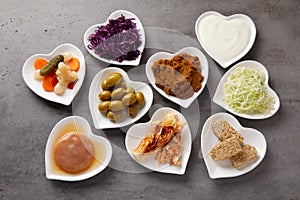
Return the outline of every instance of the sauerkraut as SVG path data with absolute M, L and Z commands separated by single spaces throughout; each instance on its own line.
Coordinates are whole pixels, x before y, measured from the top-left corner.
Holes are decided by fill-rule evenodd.
M 273 109 L 274 101 L 273 97 L 268 94 L 267 87 L 265 83 L 265 74 L 259 70 L 243 67 L 239 67 L 235 69 L 231 73 L 227 78 L 224 84 L 225 100 L 226 104 L 236 112 L 240 113 L 255 114 L 259 113 L 260 114 L 267 114 Z

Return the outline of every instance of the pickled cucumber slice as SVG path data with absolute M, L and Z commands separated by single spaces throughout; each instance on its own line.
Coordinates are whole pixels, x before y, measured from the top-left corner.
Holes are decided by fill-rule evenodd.
M 45 76 L 49 74 L 56 68 L 57 68 L 59 63 L 64 61 L 64 59 L 63 55 L 57 55 L 51 59 L 40 71 L 40 75 L 43 76 Z

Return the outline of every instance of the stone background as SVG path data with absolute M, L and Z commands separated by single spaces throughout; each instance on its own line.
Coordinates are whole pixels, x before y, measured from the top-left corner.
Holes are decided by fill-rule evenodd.
M 8 1 L 0 0 L 0 105 L 1 118 L 0 125 L 0 199 L 300 199 L 300 169 L 299 129 L 300 97 L 299 91 L 300 59 L 299 49 L 300 39 L 300 0 L 255 0 L 251 1 L 233 0 L 224 1 L 212 0 L 154 0 L 150 1 L 132 0 L 107 1 L 95 0 L 86 1 L 82 0 L 65 1 L 65 0 L 41 1 L 29 0 L 25 1 L 15 0 Z M 63 43 L 71 43 L 77 46 L 83 51 L 84 55 L 88 55 L 83 45 L 82 38 L 85 31 L 89 26 L 103 22 L 113 10 L 124 9 L 134 12 L 140 19 L 145 27 L 160 27 L 178 31 L 196 40 L 194 25 L 197 18 L 205 11 L 214 10 L 226 15 L 241 13 L 247 14 L 254 20 L 258 33 L 253 47 L 243 60 L 254 59 L 264 64 L 269 71 L 271 87 L 279 94 L 281 101 L 281 108 L 273 117 L 265 120 L 249 120 L 238 118 L 242 125 L 258 129 L 265 135 L 268 146 L 266 157 L 260 165 L 248 174 L 237 178 L 210 180 L 203 160 L 198 157 L 201 130 L 198 131 L 193 143 L 191 155 L 185 175 L 181 176 L 150 172 L 137 174 L 124 172 L 109 167 L 96 176 L 84 181 L 72 183 L 47 180 L 45 176 L 44 156 L 47 139 L 52 127 L 61 119 L 72 114 L 72 106 L 63 106 L 44 100 L 36 95 L 25 85 L 21 74 L 23 64 L 28 57 L 36 53 L 46 53 Z M 206 88 L 199 105 L 203 114 L 199 120 L 200 129 L 211 112 L 208 92 Z M 119 134 L 119 139 L 124 140 L 124 134 Z M 90 57 L 92 63 L 100 62 Z M 218 67 L 222 73 L 226 71 Z M 203 98 L 209 105 L 205 105 Z

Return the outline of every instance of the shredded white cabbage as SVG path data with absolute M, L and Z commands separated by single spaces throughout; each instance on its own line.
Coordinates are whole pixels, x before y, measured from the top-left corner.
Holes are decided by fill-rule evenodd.
M 274 107 L 274 100 L 267 92 L 265 82 L 265 74 L 259 70 L 255 69 L 251 69 L 244 67 L 238 67 L 232 71 L 232 73 L 228 77 L 224 84 L 225 97 L 225 101 L 228 106 L 232 108 L 235 112 L 242 113 L 248 113 L 246 114 L 257 113 L 266 114 L 270 112 Z

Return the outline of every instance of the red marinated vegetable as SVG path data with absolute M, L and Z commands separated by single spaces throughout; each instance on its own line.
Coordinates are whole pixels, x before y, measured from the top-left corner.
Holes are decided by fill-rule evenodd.
M 89 49 L 94 50 L 96 54 L 105 59 L 117 61 L 121 63 L 125 60 L 136 60 L 141 53 L 138 48 L 142 43 L 140 35 L 138 30 L 136 27 L 136 23 L 132 22 L 136 19 L 132 18 L 126 18 L 122 14 L 119 18 L 115 19 L 110 19 L 108 24 L 104 26 L 100 26 L 94 33 L 90 35 L 88 39 L 90 43 L 88 46 Z

